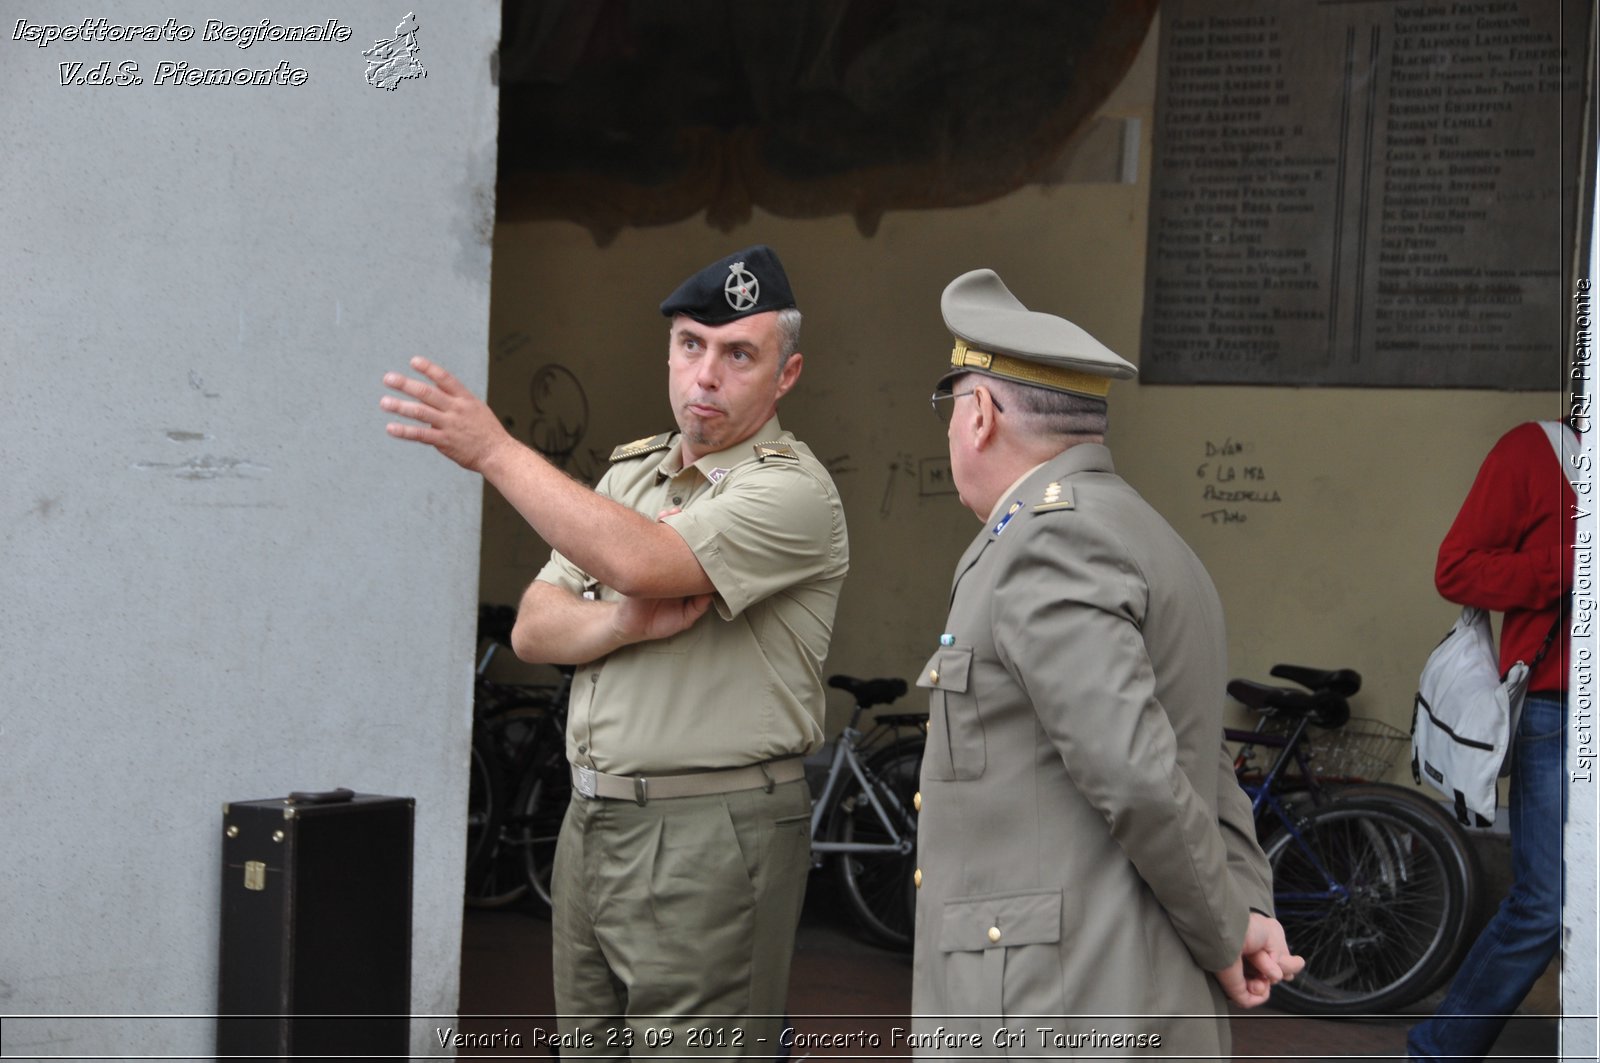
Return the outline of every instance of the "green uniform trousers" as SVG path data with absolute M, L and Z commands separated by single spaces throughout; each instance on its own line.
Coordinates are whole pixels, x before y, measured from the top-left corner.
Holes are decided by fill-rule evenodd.
M 574 796 L 562 826 L 553 872 L 553 955 L 555 996 L 563 1056 L 580 1054 L 613 1058 L 652 1055 L 775 1056 L 785 1013 L 791 958 L 809 867 L 809 788 L 803 779 L 766 790 L 637 802 Z

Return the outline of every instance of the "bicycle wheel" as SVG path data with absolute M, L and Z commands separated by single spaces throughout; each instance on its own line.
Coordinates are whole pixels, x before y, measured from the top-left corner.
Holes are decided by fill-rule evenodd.
M 530 759 L 513 815 L 507 827 L 519 855 L 524 879 L 536 898 L 547 911 L 552 905 L 550 885 L 557 841 L 571 796 L 571 776 L 566 754 L 564 733 L 558 725 L 552 725 L 543 734 Z
M 498 764 L 485 736 L 474 734 L 470 749 L 468 811 L 466 838 L 466 879 L 469 883 L 478 877 L 493 850 L 493 843 L 500 826 L 500 812 L 503 805 L 499 795 L 504 785 Z
M 1273 1003 L 1287 1010 L 1313 1014 L 1346 1015 L 1393 1011 L 1421 997 L 1440 980 L 1464 932 L 1467 915 L 1456 869 L 1461 856 L 1434 820 L 1408 804 L 1377 794 L 1339 799 L 1311 809 L 1267 842 L 1266 852 L 1274 876 L 1274 904 L 1292 951 L 1306 958 L 1306 967 L 1296 979 L 1273 988 Z
M 501 908 L 518 902 L 529 892 L 510 832 L 510 789 L 521 773 L 529 744 L 537 734 L 541 722 L 549 716 L 549 703 L 541 699 L 530 699 L 513 703 L 475 720 L 473 742 L 474 773 L 480 770 L 489 781 L 487 807 L 474 812 L 472 789 L 469 785 L 469 847 L 475 840 L 479 851 L 468 861 L 464 884 L 464 902 L 471 908 Z M 477 837 L 473 839 L 474 817 L 480 821 Z
M 1402 803 L 1427 817 L 1438 826 L 1449 841 L 1450 862 L 1462 897 L 1464 923 L 1467 931 L 1458 937 L 1446 962 L 1442 964 L 1436 982 L 1424 992 L 1430 992 L 1452 976 L 1472 943 L 1472 929 L 1482 924 L 1486 900 L 1483 875 L 1476 847 L 1467 831 L 1443 805 L 1417 790 L 1395 784 L 1363 782 L 1333 785 L 1329 789 L 1333 798 L 1378 797 Z
M 881 943 L 904 951 L 912 946 L 915 905 L 914 885 L 916 820 L 913 799 L 918 787 L 924 742 L 915 737 L 889 747 L 869 759 L 864 767 L 875 788 L 868 794 L 853 777 L 849 778 L 828 817 L 827 835 L 828 841 L 886 846 L 883 852 L 842 852 L 836 855 L 837 876 L 849 908 L 860 926 Z M 894 840 L 885 825 L 885 818 L 906 844 L 892 849 Z

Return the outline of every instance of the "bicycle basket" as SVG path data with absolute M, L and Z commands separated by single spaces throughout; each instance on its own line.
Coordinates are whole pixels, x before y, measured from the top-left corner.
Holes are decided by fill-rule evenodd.
M 1383 780 L 1402 751 L 1409 749 L 1409 733 L 1376 719 L 1352 716 L 1342 727 L 1331 730 L 1309 728 L 1302 743 L 1312 753 L 1311 766 L 1317 778 L 1325 782 L 1348 781 L 1378 781 Z M 1296 721 L 1288 717 L 1272 717 L 1265 721 L 1261 732 L 1287 737 Z
M 1409 746 L 1408 732 L 1378 720 L 1353 716 L 1342 728 L 1317 734 L 1311 744 L 1315 754 L 1312 764 L 1319 778 L 1377 781 L 1385 777 L 1401 752 Z

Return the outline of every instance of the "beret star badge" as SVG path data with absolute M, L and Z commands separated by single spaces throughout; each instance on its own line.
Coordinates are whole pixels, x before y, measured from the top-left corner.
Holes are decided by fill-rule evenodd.
M 760 284 L 756 277 L 744 269 L 744 262 L 736 261 L 729 266 L 729 276 L 724 285 L 724 294 L 730 306 L 736 311 L 747 310 L 756 305 L 760 296 Z
M 691 274 L 660 305 L 661 313 L 668 318 L 683 315 L 702 324 L 719 325 L 748 316 L 797 306 L 785 272 L 776 253 L 767 245 L 754 245 L 726 255 Z

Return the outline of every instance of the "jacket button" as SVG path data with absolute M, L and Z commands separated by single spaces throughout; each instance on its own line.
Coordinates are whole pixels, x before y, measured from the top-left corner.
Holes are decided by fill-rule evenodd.
M 914 871 L 913 879 L 915 887 L 920 890 L 923 880 L 923 874 L 920 868 L 919 868 Z
M 991 943 L 998 943 L 1001 939 L 1002 935 L 999 927 L 991 926 L 988 931 L 988 938 Z
M 920 812 L 922 808 L 922 796 L 919 790 L 914 794 L 912 803 L 914 810 Z
M 930 671 L 929 676 L 930 682 L 937 683 L 939 679 L 939 674 L 936 668 Z

